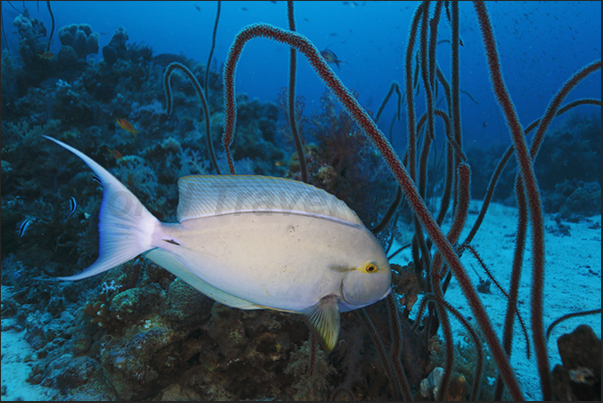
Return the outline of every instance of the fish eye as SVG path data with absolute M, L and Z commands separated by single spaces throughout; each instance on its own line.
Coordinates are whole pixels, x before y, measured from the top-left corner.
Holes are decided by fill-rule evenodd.
M 375 264 L 371 263 L 370 262 L 367 266 L 366 264 L 365 271 L 367 273 L 371 273 L 377 271 L 377 266 Z

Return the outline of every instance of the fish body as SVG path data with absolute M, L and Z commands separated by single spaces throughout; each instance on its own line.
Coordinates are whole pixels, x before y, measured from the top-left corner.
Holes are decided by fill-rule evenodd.
M 103 185 L 103 199 L 99 216 L 99 258 L 81 274 L 60 279 L 75 280 L 87 278 L 111 269 L 141 254 L 174 274 L 206 295 L 223 304 L 240 309 L 271 309 L 302 314 L 328 352 L 336 345 L 339 329 L 339 313 L 367 306 L 387 296 L 391 287 L 391 271 L 385 254 L 379 243 L 347 205 L 328 193 L 305 183 L 279 178 L 238 175 L 213 176 L 205 175 L 182 177 L 178 182 L 179 190 L 178 223 L 162 223 L 149 213 L 133 194 L 106 170 L 79 151 L 57 140 L 46 137 L 77 155 L 92 169 Z
M 327 62 L 327 63 L 331 63 L 335 64 L 340 70 L 340 63 L 344 62 L 345 61 L 339 59 L 333 51 L 327 48 L 326 49 L 320 52 L 322 56 Z
M 119 126 L 125 130 L 133 134 L 136 139 L 136 134 L 140 132 L 139 131 L 135 129 L 131 123 L 127 120 L 123 118 L 119 118 L 115 120 Z
M 176 256 L 189 272 L 221 290 L 227 290 L 230 295 L 242 298 L 247 302 L 236 307 L 246 309 L 269 308 L 289 312 L 302 313 L 307 308 L 316 304 L 322 297 L 339 292 L 342 283 L 350 270 L 369 262 L 366 257 L 373 247 L 378 246 L 365 243 L 370 237 L 356 226 L 319 219 L 310 219 L 304 215 L 290 214 L 284 224 L 283 215 L 246 213 L 238 215 L 230 214 L 186 220 L 176 225 L 165 224 L 155 231 L 159 236 L 155 243 L 161 245 L 162 249 Z M 338 308 L 341 313 L 359 307 L 340 299 Z M 179 244 L 162 245 L 161 239 L 173 240 Z M 213 298 L 233 307 L 219 296 Z M 377 297 L 384 296 L 385 289 Z M 148 257 L 154 261 L 152 252 Z
M 109 147 L 108 151 L 110 152 L 106 155 L 109 156 L 111 156 L 115 158 L 115 159 L 119 161 L 120 160 L 123 158 L 122 154 L 116 149 L 110 149 Z
M 65 221 L 76 211 L 77 207 L 77 202 L 75 198 L 76 197 L 70 197 L 69 202 L 69 212 L 67 216 L 65 217 L 63 221 Z
M 51 52 L 50 51 L 46 51 L 46 52 L 37 55 L 41 61 L 43 59 L 48 60 L 52 59 L 55 55 Z
M 23 237 L 28 229 L 31 225 L 33 221 L 34 220 L 27 218 L 29 219 L 26 219 L 19 224 L 18 232 L 19 234 L 19 238 Z

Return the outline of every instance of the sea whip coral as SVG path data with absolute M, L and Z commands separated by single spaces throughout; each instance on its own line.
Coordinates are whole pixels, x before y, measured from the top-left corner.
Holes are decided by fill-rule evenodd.
M 236 125 L 236 107 L 234 79 L 237 65 L 243 49 L 247 42 L 256 37 L 263 37 L 288 44 L 304 54 L 317 75 L 321 78 L 367 135 L 379 151 L 401 186 L 413 211 L 454 273 L 482 330 L 502 374 L 514 398 L 519 399 L 523 398 L 518 382 L 482 303 L 459 259 L 454 249 L 427 208 L 408 172 L 389 142 L 370 117 L 323 59 L 315 46 L 303 35 L 278 28 L 268 24 L 255 24 L 245 28 L 239 32 L 230 48 L 226 63 L 224 76 L 225 106 L 226 111 L 222 141 L 225 148 L 230 172 L 234 174 L 234 163 L 230 150 Z

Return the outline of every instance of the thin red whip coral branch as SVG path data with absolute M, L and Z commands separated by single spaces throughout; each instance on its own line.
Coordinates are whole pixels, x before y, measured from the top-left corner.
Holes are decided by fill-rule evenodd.
M 290 61 L 288 103 L 289 117 L 289 124 L 296 148 L 297 153 L 300 166 L 301 178 L 303 182 L 308 182 L 308 175 L 305 158 L 303 150 L 303 146 L 300 138 L 295 117 L 296 72 L 297 60 L 296 50 L 293 48 L 290 49 Z M 289 27 L 290 31 L 296 31 L 293 1 L 289 0 L 287 3 L 287 11 Z
M 466 238 L 463 242 L 463 246 L 469 244 L 473 239 L 483 221 L 489 205 L 492 199 L 495 188 L 501 173 L 514 151 L 514 146 L 511 144 L 507 149 L 499 161 L 490 179 L 482 205 L 478 217 Z M 601 99 L 583 98 L 572 101 L 565 105 L 557 111 L 556 116 L 559 116 L 575 107 L 582 105 L 586 105 L 601 106 Z M 525 134 L 526 136 L 535 128 L 540 124 L 541 119 L 537 119 L 528 125 L 525 130 Z
M 417 36 L 420 36 L 420 48 L 423 48 L 422 44 L 426 43 L 427 33 L 427 26 L 429 2 L 424 0 L 417 8 L 414 13 L 408 37 L 408 44 L 405 51 L 406 70 L 405 85 L 407 108 L 407 118 L 408 142 L 405 158 L 408 157 L 405 161 L 411 180 L 416 182 L 417 178 L 417 151 L 418 137 L 417 133 L 413 92 L 412 67 L 412 60 L 414 52 L 414 46 Z M 431 266 L 429 250 L 419 221 L 416 216 L 413 216 L 414 232 L 412 243 L 412 259 L 415 263 L 415 269 L 418 272 L 425 270 L 427 282 L 427 291 L 431 291 L 431 284 L 429 272 Z M 419 67 L 418 58 L 415 72 L 418 78 Z M 426 51 L 419 50 L 419 54 L 425 54 Z
M 221 2 L 222 1 L 218 0 L 217 3 L 216 19 L 215 19 L 213 31 L 212 36 L 212 43 L 208 57 L 206 65 L 206 71 L 204 85 L 205 83 L 205 97 L 207 98 L 209 97 L 208 93 L 209 89 L 209 77 L 210 67 L 211 61 L 215 47 L 215 42 L 218 25 L 220 17 L 221 9 Z
M 560 111 L 561 103 L 572 89 L 591 73 L 601 69 L 601 61 L 597 60 L 583 67 L 568 79 L 550 102 L 544 115 L 541 120 L 528 154 L 528 149 L 515 110 L 503 80 L 494 36 L 485 4 L 479 2 L 474 2 L 480 25 L 488 59 L 492 83 L 497 97 L 503 108 L 507 122 L 511 130 L 517 159 L 521 169 L 521 175 L 517 180 L 516 186 L 518 194 L 525 192 L 529 208 L 529 215 L 532 219 L 533 233 L 533 255 L 532 320 L 533 336 L 544 398 L 549 400 L 552 396 L 552 382 L 550 376 L 542 314 L 542 299 L 544 279 L 544 241 L 542 215 L 539 190 L 533 170 L 533 162 L 544 139 L 545 134 L 552 120 Z M 505 324 L 505 334 L 511 326 Z M 513 314 L 508 310 L 507 319 Z M 514 300 L 513 295 L 509 300 Z
M 419 304 L 419 308 L 415 317 L 415 322 L 411 327 L 411 331 L 415 332 L 421 323 L 421 319 L 427 305 L 430 301 L 434 301 L 440 304 L 456 317 L 457 320 L 465 327 L 469 334 L 473 339 L 476 349 L 476 367 L 472 395 L 470 401 L 476 401 L 479 394 L 483 364 L 483 349 L 480 347 L 482 342 L 473 328 L 461 313 L 444 299 L 432 293 L 426 293 Z
M 246 43 L 255 37 L 264 37 L 292 46 L 305 55 L 315 72 L 339 100 L 350 115 L 363 130 L 376 147 L 401 186 L 412 209 L 454 273 L 494 356 L 498 366 L 513 397 L 519 400 L 523 398 L 519 385 L 479 296 L 454 249 L 432 216 L 419 194 L 414 182 L 402 164 L 397 154 L 374 122 L 324 60 L 315 46 L 304 36 L 298 33 L 288 31 L 266 24 L 255 24 L 246 27 L 237 35 L 230 49 L 226 63 L 224 80 L 226 111 L 223 140 L 230 166 L 233 172 L 232 159 L 229 149 L 232 142 L 236 123 L 236 108 L 234 79 L 239 58 Z
M 206 128 L 206 138 L 208 151 L 213 165 L 218 175 L 220 174 L 211 139 L 211 133 L 209 115 L 209 110 L 205 95 L 202 90 L 199 82 L 195 76 L 187 67 L 182 64 L 177 62 L 173 62 L 166 67 L 163 78 L 163 83 L 166 96 L 166 106 L 167 114 L 171 115 L 173 108 L 173 96 L 171 86 L 171 80 L 173 73 L 177 70 L 183 73 L 191 82 L 196 92 L 200 99 L 204 116 Z
M 448 241 L 455 245 L 465 224 L 470 202 L 471 175 L 470 166 L 462 161 L 458 166 L 457 173 L 457 187 L 456 192 L 458 200 L 453 223 L 447 235 Z M 445 399 L 451 375 L 454 358 L 454 350 L 451 326 L 446 312 L 441 304 L 436 304 L 436 308 L 446 344 L 446 360 L 439 390 L 436 399 L 441 400 Z M 437 253 L 433 260 L 432 274 L 433 292 L 435 296 L 441 300 L 445 299 L 440 281 L 444 274 L 440 272 L 441 260 L 441 254 Z
M 517 312 L 518 318 L 524 334 L 526 338 L 527 354 L 529 359 L 530 354 L 528 337 L 525 325 L 516 307 L 517 295 L 521 273 L 521 263 L 523 260 L 523 248 L 516 248 L 513 260 L 513 267 L 511 275 L 511 286 L 509 294 L 504 291 L 493 278 L 483 263 L 482 265 L 490 277 L 508 299 L 508 306 L 503 334 L 503 347 L 509 356 L 511 352 L 511 345 L 513 333 L 513 311 Z M 506 164 L 512 155 L 514 148 L 512 144 L 504 153 L 495 170 L 489 182 L 485 197 L 479 215 L 464 242 L 459 248 L 459 253 L 462 254 L 465 248 L 469 248 L 469 244 L 477 232 L 484 218 L 494 192 L 499 177 Z M 594 105 L 601 106 L 601 100 L 588 99 L 579 99 L 571 102 L 559 109 L 555 115 L 558 116 L 580 105 Z M 524 209 L 525 198 L 522 192 L 516 192 L 518 209 L 520 211 Z M 502 384 L 499 378 L 495 387 L 495 400 L 500 400 L 503 391 Z M 525 136 L 540 124 L 541 119 L 537 119 L 525 128 Z M 523 227 L 525 223 L 520 220 L 516 232 L 518 238 L 525 236 L 525 231 Z M 518 244 L 523 244 L 525 241 L 519 240 Z
M 442 299 L 437 302 L 443 305 L 465 328 L 474 342 L 476 354 L 476 360 L 474 376 L 470 401 L 477 401 L 480 392 L 483 369 L 484 353 L 481 345 L 481 341 L 478 336 L 477 333 L 461 313 L 444 299 Z
M 490 279 L 504 296 L 508 299 L 510 298 L 509 295 L 500 284 L 493 275 L 477 251 L 470 245 L 463 245 L 460 247 L 468 249 L 480 265 Z M 520 313 L 518 309 L 515 306 L 514 311 L 516 313 L 524 334 L 526 346 L 526 356 L 529 361 L 531 354 L 530 349 L 528 332 Z M 463 253 L 460 250 L 459 253 Z
M 454 180 L 454 172 L 453 167 L 455 159 L 451 148 L 451 144 L 455 144 L 457 143 L 448 141 L 445 146 L 446 154 L 445 183 L 440 202 L 440 206 L 436 221 L 441 226 L 449 207 L 452 194 L 452 188 Z M 436 77 L 444 90 L 448 112 L 447 118 L 452 115 L 451 92 L 450 86 L 445 78 L 443 73 L 436 61 Z M 452 135 L 448 130 L 448 124 L 446 133 L 448 138 Z
M 457 190 L 458 200 L 457 211 L 455 211 L 455 216 L 451 227 L 447 235 L 448 239 L 452 244 L 456 244 L 465 225 L 471 197 L 470 198 L 471 180 L 471 172 L 470 167 L 467 163 L 460 161 L 460 162 L 457 168 Z
M 512 265 L 509 294 L 503 330 L 503 347 L 510 358 L 512 351 L 513 328 L 514 318 L 513 314 L 517 307 L 518 293 L 522 270 L 522 264 L 524 259 L 528 222 L 528 207 L 526 194 L 524 193 L 520 178 L 515 181 L 515 191 L 518 216 L 516 232 L 516 237 Z M 504 389 L 500 376 L 498 376 L 495 387 L 495 393 L 494 397 L 500 400 Z
M 395 375 L 390 361 L 387 357 L 385 350 L 385 347 L 380 337 L 369 316 L 363 308 L 354 311 L 359 319 L 362 320 L 377 351 L 384 369 L 390 382 L 392 390 L 392 394 L 396 397 L 397 400 L 412 400 L 412 394 L 409 398 L 403 395 L 402 388 L 399 380 Z
M 456 143 L 456 142 L 452 136 L 451 127 L 451 123 L 449 118 L 443 110 L 439 109 L 434 109 L 434 114 L 441 118 L 445 126 L 445 134 L 447 138 L 449 143 L 454 150 L 459 161 L 466 162 L 467 158 L 465 154 L 460 145 Z M 419 132 L 427 119 L 427 115 L 425 112 L 420 118 L 417 127 Z
M 601 308 L 596 309 L 570 313 L 562 316 L 551 323 L 548 328 L 546 334 L 547 339 L 549 338 L 551 333 L 555 326 L 564 321 L 571 318 L 590 315 L 594 314 L 601 313 Z
M 460 36 L 459 17 L 458 2 L 451 2 L 451 21 L 451 80 L 451 104 L 452 114 L 451 119 L 453 127 L 453 131 L 456 142 L 460 145 L 462 145 L 462 132 L 461 123 L 460 100 L 460 65 L 459 61 L 460 47 Z
M 416 180 L 416 139 L 417 135 L 413 88 L 413 73 L 412 66 L 414 50 L 419 24 L 423 14 L 424 10 L 427 6 L 424 2 L 416 8 L 413 18 L 408 36 L 407 46 L 405 52 L 405 84 L 407 112 L 407 121 L 408 143 L 407 150 L 409 171 L 412 179 Z
M 458 166 L 457 171 L 457 177 L 456 181 L 457 187 L 456 191 L 458 198 L 457 208 L 455 214 L 451 227 L 447 234 L 447 239 L 451 244 L 456 245 L 460 236 L 461 232 L 465 226 L 470 203 L 471 175 L 470 165 L 462 161 Z M 442 266 L 442 261 L 440 253 L 437 252 L 433 260 L 432 275 L 438 281 L 446 275 L 447 270 L 441 270 L 447 268 Z M 437 294 L 437 290 L 434 289 L 434 293 Z
M 433 42 L 433 46 L 435 49 L 435 39 L 437 36 L 437 24 L 432 27 L 429 23 L 429 18 L 428 7 L 425 7 L 425 11 L 422 18 L 419 53 L 420 64 L 421 66 L 420 71 L 423 83 L 425 94 L 427 125 L 427 131 L 426 138 L 433 139 L 435 130 L 434 111 L 435 107 L 434 104 L 431 79 L 429 76 L 429 63 L 433 63 L 433 60 L 428 60 L 428 40 Z M 434 14 L 434 19 L 439 19 L 439 15 L 441 10 L 442 2 L 438 2 Z M 419 169 L 419 174 L 422 174 L 421 169 Z
M 317 343 L 317 339 L 316 338 L 313 334 L 314 333 L 310 332 L 310 355 L 309 370 L 309 374 L 311 378 L 313 376 L 316 358 Z
M 496 97 L 504 114 L 516 152 L 516 157 L 524 185 L 532 228 L 533 279 L 532 288 L 532 320 L 533 338 L 544 400 L 551 400 L 553 396 L 553 390 L 544 331 L 542 312 L 544 277 L 544 227 L 539 190 L 528 148 L 515 108 L 505 84 L 498 54 L 496 41 L 487 9 L 483 2 L 474 1 L 474 6 L 477 15 L 483 42 L 486 53 L 492 87 Z
M 406 401 L 412 400 L 412 393 L 402 364 L 400 360 L 400 356 L 402 348 L 402 334 L 395 300 L 391 292 L 386 299 L 388 309 L 390 329 L 390 333 L 392 341 L 390 356 L 392 368 L 396 375 L 402 391 L 403 396 Z
M 375 122 L 378 122 L 383 110 L 392 94 L 395 90 L 398 98 L 397 105 L 397 119 L 400 120 L 401 113 L 402 95 L 399 84 L 395 79 L 391 84 L 388 92 L 381 104 L 375 116 Z
M 567 81 L 555 95 L 548 105 L 530 148 L 530 154 L 533 164 L 545 134 L 552 120 L 558 111 L 562 101 L 577 84 L 591 73 L 601 68 L 601 61 L 598 60 L 580 69 Z M 532 298 L 532 311 L 533 337 L 537 354 L 540 348 L 542 354 L 548 359 L 548 355 L 546 351 L 546 340 L 543 333 L 544 329 L 542 309 L 542 300 L 536 300 L 537 293 L 533 291 Z M 512 280 L 512 284 L 503 339 L 503 346 L 507 352 L 511 349 L 512 327 L 512 309 L 516 303 L 516 297 L 519 281 L 518 274 L 516 279 Z M 525 179 L 518 173 L 515 184 L 521 223 L 522 219 L 527 221 L 528 210 L 526 208 L 526 202 L 523 202 L 523 206 L 518 202 L 521 197 L 529 195 L 529 189 L 524 185 Z M 548 368 L 548 362 L 542 362 L 542 358 L 537 356 L 544 398 L 553 393 L 547 389 L 552 387 L 552 382 Z M 541 285 L 537 281 L 536 276 L 537 268 L 535 264 L 533 276 L 534 285 L 533 290 Z M 521 232 L 525 238 L 526 226 L 525 223 L 522 229 L 518 228 L 518 240 Z M 514 266 L 513 273 L 516 271 L 515 266 L 521 266 L 521 258 Z M 523 240 L 521 248 L 518 241 L 518 249 L 523 249 Z M 546 367 L 546 377 L 542 377 Z M 536 234 L 532 239 L 536 242 Z M 534 229 L 534 234 L 539 233 Z
M 372 233 L 376 235 L 385 229 L 396 212 L 400 203 L 402 199 L 402 192 L 399 186 L 396 186 L 396 193 L 393 201 L 381 220 L 376 226 L 370 229 Z
M 531 156 L 534 160 L 544 139 L 544 136 L 554 117 L 556 116 L 561 104 L 570 91 L 574 88 L 585 78 L 592 73 L 601 69 L 601 60 L 597 60 L 581 68 L 566 81 L 550 102 L 543 117 L 540 121 L 537 132 L 535 134 L 530 148 Z
M 435 397 L 435 400 L 442 401 L 446 399 L 446 397 L 454 363 L 454 348 L 452 331 L 449 319 L 447 313 L 442 304 L 436 304 L 436 310 L 441 327 L 441 331 L 444 337 L 445 343 L 445 362 L 443 367 L 444 371 L 438 389 L 439 389 Z M 433 293 L 437 300 L 444 300 L 444 297 L 440 280 L 437 275 L 437 267 L 434 260 L 434 266 L 432 272 Z M 437 254 L 436 257 L 441 255 Z

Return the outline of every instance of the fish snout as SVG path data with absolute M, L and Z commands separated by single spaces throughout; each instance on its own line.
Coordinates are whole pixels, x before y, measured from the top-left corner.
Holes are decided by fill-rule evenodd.
M 369 305 L 386 297 L 389 293 L 391 289 L 391 270 L 389 266 L 372 273 L 368 273 L 358 270 L 354 270 L 347 274 L 342 283 L 342 292 L 344 301 L 350 305 L 360 307 Z

